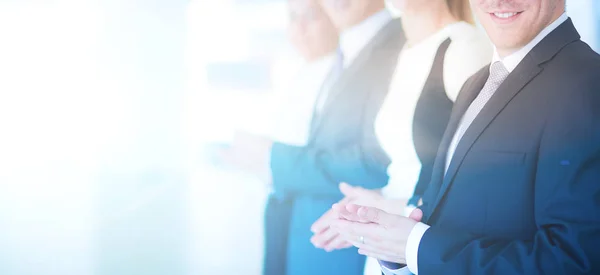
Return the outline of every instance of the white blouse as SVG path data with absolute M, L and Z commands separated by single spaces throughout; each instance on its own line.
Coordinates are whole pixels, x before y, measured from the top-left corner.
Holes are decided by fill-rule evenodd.
M 419 178 L 421 164 L 413 144 L 413 118 L 417 102 L 428 78 L 437 52 L 441 44 L 449 37 L 452 41 L 446 53 L 443 66 L 444 70 L 443 74 L 445 90 L 449 99 L 454 101 L 463 85 L 468 78 L 490 62 L 492 56 L 493 48 L 484 33 L 479 29 L 465 22 L 459 22 L 447 26 L 425 40 L 409 48 L 405 46 L 398 58 L 397 66 L 391 83 L 389 92 L 376 119 L 375 126 L 376 134 L 381 146 L 391 159 L 391 163 L 387 171 L 390 178 L 388 184 L 383 190 L 383 194 L 390 198 L 407 199 L 411 198 Z M 381 270 L 377 259 L 369 258 L 366 263 L 364 275 L 381 275 Z
M 485 34 L 475 27 L 465 22 L 458 22 L 447 26 L 425 40 L 411 47 L 405 47 L 401 52 L 398 59 L 397 67 L 390 85 L 390 90 L 376 120 L 375 127 L 376 134 L 381 145 L 391 159 L 391 164 L 388 168 L 389 182 L 383 191 L 386 196 L 394 198 L 409 199 L 412 195 L 420 173 L 421 165 L 413 144 L 412 124 L 416 105 L 430 73 L 437 52 L 442 42 L 448 38 L 452 40 L 446 53 L 444 63 L 444 86 L 449 99 L 455 100 L 464 82 L 491 60 L 493 49 Z

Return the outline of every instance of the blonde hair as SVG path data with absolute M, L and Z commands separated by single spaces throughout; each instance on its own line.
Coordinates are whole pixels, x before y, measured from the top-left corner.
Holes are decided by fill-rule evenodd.
M 467 22 L 471 24 L 474 24 L 474 20 L 472 12 L 470 5 L 469 0 L 446 0 L 446 2 L 451 13 L 457 20 L 463 21 Z

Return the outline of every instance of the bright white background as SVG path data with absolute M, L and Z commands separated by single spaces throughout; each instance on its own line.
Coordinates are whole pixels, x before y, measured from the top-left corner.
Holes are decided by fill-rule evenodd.
M 258 179 L 211 165 L 203 155 L 202 146 L 210 141 L 226 140 L 235 128 L 245 128 L 258 132 L 267 131 L 269 93 L 236 91 L 222 93 L 210 87 L 204 75 L 207 63 L 271 58 L 273 51 L 263 51 L 252 36 L 259 32 L 283 33 L 285 21 L 284 1 L 262 1 L 260 5 L 246 1 L 220 0 L 206 1 L 166 0 L 0 0 L 0 275 L 96 275 L 259 274 L 262 256 L 262 212 L 268 190 Z M 569 10 L 584 39 L 599 49 L 600 22 L 596 0 L 569 0 Z

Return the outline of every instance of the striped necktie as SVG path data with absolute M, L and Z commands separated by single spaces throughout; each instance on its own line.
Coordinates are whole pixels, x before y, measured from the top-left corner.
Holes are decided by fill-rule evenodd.
M 509 74 L 509 72 L 505 67 L 502 62 L 498 61 L 490 66 L 490 74 L 482 90 L 471 104 L 463 116 L 455 133 L 448 149 L 446 157 L 445 172 L 447 172 L 456 149 L 460 141 L 469 127 L 486 104 L 491 98 L 499 87 Z

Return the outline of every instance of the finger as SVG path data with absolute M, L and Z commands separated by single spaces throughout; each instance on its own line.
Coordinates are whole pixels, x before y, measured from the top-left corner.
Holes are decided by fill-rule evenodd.
M 345 232 L 341 232 L 339 237 L 357 248 L 375 252 L 383 254 L 394 255 L 398 253 L 399 249 L 404 249 L 402 244 L 392 240 L 388 240 L 384 241 L 380 239 L 373 238 L 369 236 L 363 236 L 350 234 Z
M 351 197 L 353 198 L 358 197 L 371 196 L 373 192 L 377 192 L 375 190 L 371 190 L 358 186 L 354 186 L 347 184 L 349 183 L 341 182 L 339 186 L 340 191 L 347 197 Z
M 331 210 L 336 214 L 334 215 L 339 215 L 345 212 L 347 212 L 346 208 L 345 210 L 346 203 L 342 202 L 339 202 L 332 205 Z
M 348 207 L 355 204 L 335 204 L 333 208 L 337 214 L 338 219 L 342 219 L 352 221 L 358 222 L 367 223 L 367 221 L 358 216 L 357 212 L 355 211 L 359 208 L 353 207 Z
M 333 215 L 332 216 L 333 210 L 329 210 L 323 214 L 318 220 L 313 223 L 311 227 L 311 231 L 314 233 L 320 233 L 329 228 Z
M 402 264 L 406 264 L 406 260 L 404 258 L 384 253 L 379 253 L 363 249 L 359 249 L 358 252 L 359 254 L 374 258 L 380 260 L 389 262 Z
M 362 206 L 354 203 L 350 203 L 345 206 L 346 210 L 352 213 L 354 213 L 358 214 L 358 212 Z
M 330 230 L 325 230 L 323 233 L 315 235 L 311 238 L 311 242 L 315 247 L 320 248 L 324 248 L 336 237 L 340 235 L 337 231 L 329 229 Z
M 358 217 L 369 222 L 375 223 L 383 225 L 387 227 L 397 225 L 401 216 L 397 215 L 390 214 L 384 211 L 377 208 L 364 206 L 360 206 L 356 211 Z M 346 208 L 354 208 L 357 206 L 348 206 Z
M 346 203 L 341 202 L 332 205 L 332 209 L 334 213 L 334 215 L 338 218 L 345 218 L 345 216 L 348 216 L 349 217 L 353 215 L 353 213 L 349 212 L 346 208 Z
M 353 246 L 352 244 L 346 241 L 340 236 L 334 240 L 329 246 L 336 250 L 339 250 L 349 248 Z
M 329 252 L 333 251 L 337 249 L 342 249 L 338 247 L 343 247 L 344 244 L 348 244 L 349 246 L 347 247 L 351 247 L 352 245 L 345 241 L 339 234 L 340 233 L 336 233 L 335 237 L 328 242 L 324 247 L 325 251 Z
M 352 199 L 351 197 L 345 197 L 337 203 L 341 204 L 345 204 L 344 205 L 349 203 L 353 200 Z
M 421 209 L 417 208 L 415 208 L 411 213 L 409 216 L 409 218 L 414 220 L 418 222 L 420 222 L 421 221 L 423 217 L 423 213 Z
M 348 184 L 344 182 L 343 182 L 339 184 L 339 189 L 344 196 L 348 197 L 352 197 L 354 194 L 354 188 Z
M 388 238 L 389 233 L 383 226 L 373 223 L 363 223 L 344 220 L 336 220 L 332 222 L 332 229 L 339 233 L 344 235 L 346 240 L 347 241 L 351 242 L 359 240 L 360 235 L 361 236 L 374 242 L 380 242 L 383 238 L 393 240 L 393 236 Z

